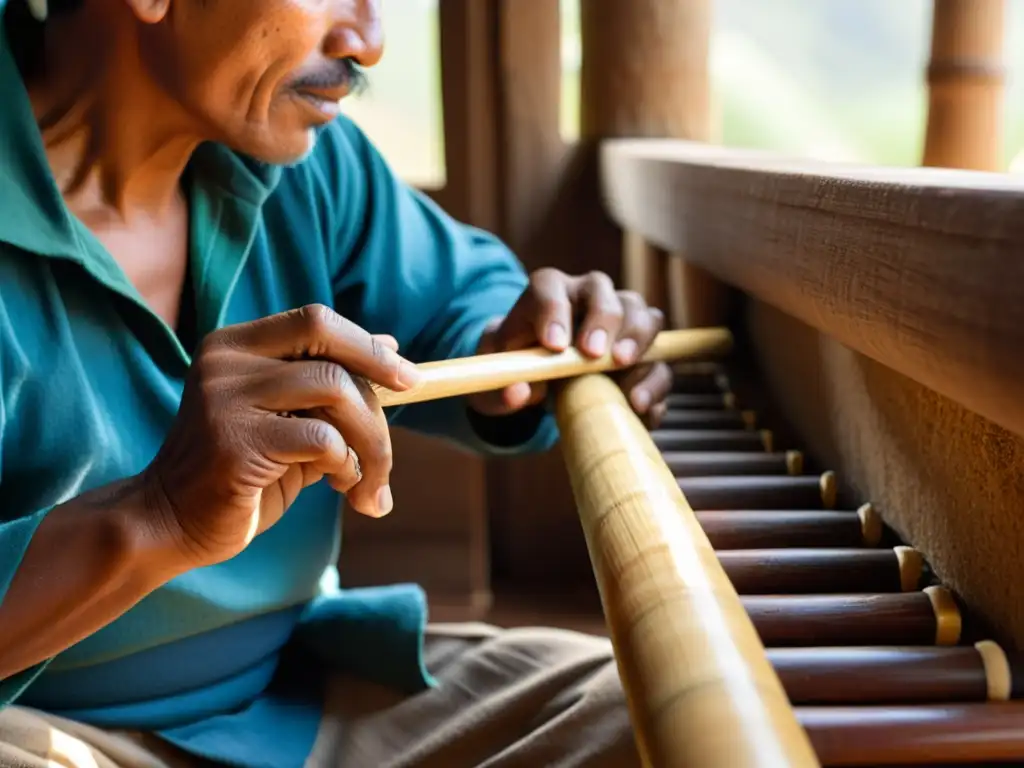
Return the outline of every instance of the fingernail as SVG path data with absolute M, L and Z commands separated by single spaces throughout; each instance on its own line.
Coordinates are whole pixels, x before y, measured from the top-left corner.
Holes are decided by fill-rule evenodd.
M 421 379 L 421 373 L 414 364 L 404 361 L 400 363 L 397 375 L 397 380 L 403 385 L 407 387 L 413 387 L 419 384 Z
M 547 326 L 546 333 L 546 343 L 550 346 L 558 348 L 563 348 L 568 346 L 569 342 L 569 338 L 566 328 L 559 323 L 552 323 Z
M 639 413 L 645 413 L 650 406 L 651 396 L 646 390 L 640 389 L 633 391 L 632 396 L 634 407 Z
M 596 329 L 589 334 L 586 343 L 589 352 L 594 355 L 602 355 L 606 352 L 608 340 L 608 333 L 603 329 Z
M 637 356 L 639 347 L 637 343 L 631 339 L 624 339 L 617 341 L 614 347 L 614 354 L 620 364 L 628 365 L 634 362 Z
M 390 513 L 393 508 L 393 496 L 389 485 L 386 485 L 378 491 L 377 499 L 378 513 L 381 517 Z

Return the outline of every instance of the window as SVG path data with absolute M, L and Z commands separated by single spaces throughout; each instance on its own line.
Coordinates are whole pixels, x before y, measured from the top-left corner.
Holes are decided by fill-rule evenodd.
M 711 66 L 713 95 L 719 127 L 716 140 L 727 145 L 757 147 L 806 157 L 894 165 L 916 165 L 920 163 L 927 111 L 925 73 L 930 51 L 932 0 L 723 0 L 714 0 Z M 1024 171 L 1024 60 L 1012 52 L 1024 49 L 1024 3 L 1006 3 L 1005 61 L 1008 71 L 1005 111 L 1006 163 Z M 578 136 L 580 43 L 578 14 L 580 0 L 562 0 L 564 65 L 563 134 L 572 141 Z
M 367 134 L 399 175 L 406 181 L 421 188 L 434 189 L 445 186 L 445 170 L 440 65 L 438 0 L 398 0 L 381 4 L 386 43 L 384 56 L 380 63 L 367 72 L 369 85 L 365 92 L 343 101 L 343 109 Z

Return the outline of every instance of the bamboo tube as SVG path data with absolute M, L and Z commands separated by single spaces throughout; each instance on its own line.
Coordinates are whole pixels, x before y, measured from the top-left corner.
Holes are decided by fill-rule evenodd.
M 680 478 L 679 484 L 692 509 L 699 511 L 728 510 L 732 509 L 831 510 L 835 507 L 836 498 L 834 473 L 826 472 L 819 476 L 720 476 Z
M 824 764 L 830 766 L 924 765 L 932 766 L 961 763 L 974 763 L 987 766 L 1006 761 L 1017 761 L 1024 752 L 1024 704 L 1017 701 L 939 705 L 852 707 L 803 707 L 796 710 Z
M 781 475 L 794 476 L 801 475 L 803 468 L 803 454 L 797 451 L 790 451 L 777 453 L 730 451 L 669 451 L 662 454 L 663 460 L 677 478 L 723 476 Z
M 496 390 L 521 382 L 529 383 L 575 377 L 590 373 L 608 372 L 620 368 L 608 354 L 600 358 L 588 358 L 573 347 L 558 354 L 541 348 L 424 363 L 416 366 L 422 375 L 421 383 L 412 389 L 400 392 L 373 385 L 382 408 Z M 733 340 L 730 332 L 723 328 L 705 328 L 661 332 L 639 363 L 663 362 L 724 355 L 731 350 Z
M 646 766 L 704 765 L 743 768 L 750 766 L 818 766 L 806 737 L 797 722 L 751 622 L 694 515 L 643 426 L 631 412 L 618 387 L 604 376 L 586 376 L 569 382 L 558 398 L 557 414 L 562 436 L 562 447 L 627 696 L 641 758 Z
M 831 595 L 742 596 L 741 601 L 764 644 L 769 647 L 784 647 L 845 644 L 854 645 L 926 645 L 954 645 L 960 638 L 960 613 L 950 598 L 937 603 L 927 589 L 925 592 Z
M 1002 56 L 1004 29 L 1005 0 L 934 0 L 931 59 L 928 71 L 929 105 L 923 165 L 985 171 L 1004 171 L 1002 122 L 1005 72 Z
M 670 394 L 666 399 L 666 405 L 671 409 L 704 410 L 735 409 L 735 398 L 731 393 L 713 394 Z
M 717 551 L 717 556 L 737 592 L 741 595 L 839 594 L 907 592 L 917 588 L 922 572 L 913 558 L 902 558 L 892 549 L 842 548 L 778 548 L 774 549 Z
M 660 426 L 665 428 L 688 429 L 755 429 L 757 420 L 755 412 L 751 411 L 725 410 L 717 411 L 705 409 L 691 410 L 669 409 L 661 420 Z
M 1000 647 L 991 641 L 983 641 L 974 646 L 859 646 L 768 649 L 767 655 L 782 682 L 793 705 L 821 705 L 941 703 L 998 701 L 1021 695 L 1011 686 L 1011 666 L 1019 675 L 1021 659 L 1008 657 Z M 986 663 L 986 657 L 995 657 L 995 663 Z
M 698 430 L 658 429 L 651 433 L 656 446 L 663 451 L 685 452 L 694 451 L 754 451 L 773 452 L 773 433 L 769 430 Z
M 827 547 L 840 548 L 877 546 L 881 537 L 881 523 L 873 507 L 866 505 L 859 512 L 747 510 L 697 512 L 698 520 L 716 550 L 772 548 L 804 548 Z

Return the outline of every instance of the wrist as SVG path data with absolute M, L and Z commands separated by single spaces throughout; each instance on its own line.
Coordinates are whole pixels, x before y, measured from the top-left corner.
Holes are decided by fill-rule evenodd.
M 138 578 L 156 587 L 195 567 L 181 545 L 180 528 L 157 480 L 148 471 L 112 486 L 101 501 L 115 531 L 113 535 L 122 561 Z

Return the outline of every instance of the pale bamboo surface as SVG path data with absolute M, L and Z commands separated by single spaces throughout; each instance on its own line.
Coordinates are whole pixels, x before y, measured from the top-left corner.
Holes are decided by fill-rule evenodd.
M 576 377 L 585 374 L 611 371 L 620 368 L 609 354 L 599 358 L 586 357 L 573 347 L 558 354 L 542 348 L 491 354 L 426 363 L 416 366 L 422 375 L 421 383 L 412 389 L 400 392 L 377 386 L 373 387 L 382 406 L 388 407 L 497 390 L 521 382 L 531 383 Z M 656 338 L 640 362 L 644 363 L 677 361 L 721 356 L 731 351 L 733 340 L 731 332 L 725 327 L 663 331 Z
M 643 764 L 657 768 L 680 766 L 779 767 L 818 766 L 818 761 L 749 618 L 707 538 L 644 427 L 630 409 L 618 386 L 604 375 L 588 375 L 569 381 L 559 396 L 557 410 L 562 447 L 626 693 Z

